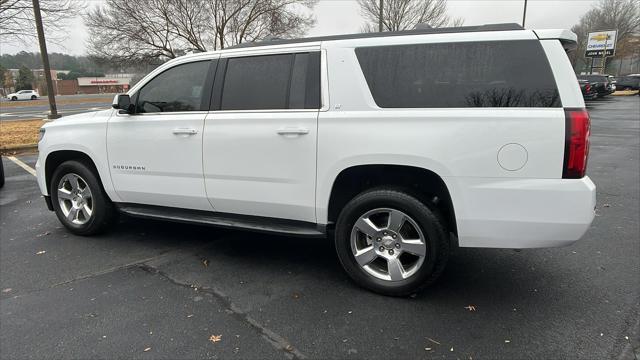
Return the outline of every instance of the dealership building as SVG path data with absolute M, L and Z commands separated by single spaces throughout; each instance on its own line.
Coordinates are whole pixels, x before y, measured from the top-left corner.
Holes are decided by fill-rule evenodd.
M 80 77 L 77 79 L 78 93 L 87 94 L 110 93 L 120 93 L 128 91 L 131 78 L 127 77 Z

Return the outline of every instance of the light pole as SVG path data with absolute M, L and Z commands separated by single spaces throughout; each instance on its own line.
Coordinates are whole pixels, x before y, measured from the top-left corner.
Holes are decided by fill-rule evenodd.
M 379 18 L 379 32 L 383 32 L 383 10 L 384 0 L 380 0 Z
M 51 75 L 49 60 L 46 45 L 45 37 L 43 29 L 39 0 L 32 0 L 35 20 L 39 43 L 40 50 L 44 71 L 50 109 L 49 119 L 55 119 L 61 117 L 58 113 L 55 101 L 55 97 Z
M 522 23 L 522 27 L 525 27 L 526 14 L 527 8 L 527 0 L 524 0 L 524 7 Z

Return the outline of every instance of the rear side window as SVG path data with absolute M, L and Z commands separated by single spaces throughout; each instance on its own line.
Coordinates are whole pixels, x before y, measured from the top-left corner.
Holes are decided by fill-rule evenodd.
M 222 92 L 220 110 L 310 109 L 316 109 L 320 107 L 320 52 L 312 53 L 284 54 L 234 58 L 228 59 Z
M 383 108 L 438 108 L 497 107 L 560 107 L 561 103 L 553 75 L 544 51 L 537 40 L 516 40 L 515 41 L 444 43 L 357 48 L 356 54 L 376 104 Z

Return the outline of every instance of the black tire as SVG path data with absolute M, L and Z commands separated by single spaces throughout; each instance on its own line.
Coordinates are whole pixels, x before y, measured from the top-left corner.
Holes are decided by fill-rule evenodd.
M 5 181 L 4 169 L 2 161 L 0 156 L 0 187 L 1 189 L 4 185 Z
M 115 217 L 115 209 L 111 201 L 106 194 L 94 170 L 92 165 L 79 161 L 71 160 L 63 163 L 56 168 L 53 174 L 50 185 L 50 190 L 51 198 L 55 213 L 62 224 L 71 232 L 78 235 L 87 236 L 97 234 L 106 230 L 112 223 Z M 79 176 L 89 188 L 91 192 L 91 197 L 92 213 L 88 220 L 83 224 L 77 224 L 72 222 L 67 219 L 61 207 L 59 200 L 58 187 L 60 180 L 68 174 L 75 174 Z
M 17 101 L 18 100 L 16 96 L 13 96 L 11 99 L 11 101 Z
M 31 100 L 35 100 L 38 98 L 34 95 L 32 95 L 31 98 Z
M 449 257 L 449 238 L 443 222 L 438 214 L 408 192 L 402 189 L 378 188 L 363 192 L 350 201 L 342 210 L 337 221 L 335 232 L 335 244 L 338 256 L 343 267 L 349 276 L 359 285 L 370 290 L 384 295 L 395 296 L 406 296 L 417 292 L 435 282 L 444 270 Z M 380 279 L 368 273 L 357 263 L 351 247 L 351 232 L 357 220 L 366 213 L 376 208 L 385 208 L 399 210 L 414 220 L 424 235 L 426 247 L 426 253 L 423 263 L 414 274 L 402 280 L 394 281 Z M 373 244 L 374 248 L 379 245 Z

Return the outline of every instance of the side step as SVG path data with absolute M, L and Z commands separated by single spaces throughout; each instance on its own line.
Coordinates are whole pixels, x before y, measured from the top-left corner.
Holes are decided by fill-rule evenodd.
M 227 228 L 234 228 L 260 232 L 285 234 L 303 237 L 325 237 L 326 235 L 324 227 L 313 223 L 272 218 L 242 215 L 203 211 L 168 207 L 123 203 L 114 203 L 119 211 L 133 217 L 162 220 L 174 222 L 206 225 Z

